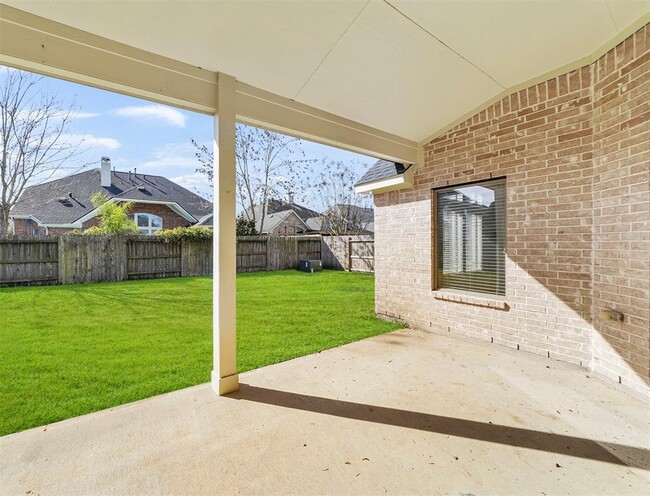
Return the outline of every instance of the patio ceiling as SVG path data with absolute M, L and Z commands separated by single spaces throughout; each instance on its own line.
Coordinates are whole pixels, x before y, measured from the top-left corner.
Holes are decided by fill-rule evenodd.
M 368 0 L 324 1 L 190 1 L 186 0 L 148 1 L 71 1 L 2 0 L 10 6 L 147 51 L 215 72 L 231 73 L 238 81 L 412 141 L 421 141 L 506 90 L 588 56 L 646 14 L 650 6 L 649 0 L 523 1 L 464 1 Z

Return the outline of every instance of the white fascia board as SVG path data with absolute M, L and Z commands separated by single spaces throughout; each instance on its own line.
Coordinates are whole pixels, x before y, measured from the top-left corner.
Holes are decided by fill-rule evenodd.
M 0 48 L 0 63 L 14 67 L 87 85 L 204 113 L 213 114 L 216 110 L 216 96 L 217 78 L 215 73 L 178 61 L 104 38 L 0 3 L 0 30 L 2 37 Z
M 184 209 L 176 202 L 168 202 L 138 199 L 118 198 L 113 197 L 108 200 L 108 202 L 113 203 L 129 202 L 151 204 L 155 204 L 168 206 L 173 211 L 190 222 L 195 223 L 199 221 Z M 74 227 L 81 228 L 83 223 L 97 216 L 100 210 L 96 208 L 90 212 L 75 221 Z M 56 226 L 60 228 L 64 226 Z
M 44 223 L 31 214 L 19 214 L 17 215 L 13 215 L 9 218 L 16 219 L 30 219 L 37 223 L 39 226 L 49 228 L 68 228 L 73 229 L 78 228 L 78 229 L 82 228 L 82 223 L 78 221 L 68 224 L 48 224 Z
M 78 229 L 82 229 L 83 227 L 81 223 L 77 221 L 76 222 L 69 224 L 41 224 L 42 227 L 51 228 L 59 228 Z
M 237 118 L 239 122 L 331 146 L 395 162 L 406 163 L 415 163 L 417 159 L 418 143 L 413 141 L 289 99 L 277 95 L 241 82 L 237 82 L 236 91 L 236 100 Z
M 116 200 L 116 202 L 129 202 L 149 204 L 156 204 L 168 206 L 173 211 L 187 220 L 193 223 L 199 222 L 197 219 L 184 209 L 176 202 L 167 202 L 151 200 L 133 199 L 117 198 L 113 198 L 110 200 Z
M 0 63 L 5 65 L 187 109 L 213 115 L 218 112 L 218 99 L 219 73 L 195 67 L 189 64 L 149 52 L 4 5 L 0 3 L 0 30 L 2 37 L 0 48 Z M 240 82 L 235 81 L 236 118 L 240 122 L 379 158 L 404 163 L 414 163 L 417 158 L 417 142 L 360 123 Z
M 306 222 L 302 220 L 302 219 L 294 210 L 290 210 L 290 212 L 292 212 L 294 217 L 307 229 L 309 229 L 309 226 L 307 226 Z
M 10 214 L 9 218 L 12 219 L 28 219 L 33 221 L 40 225 L 44 224 L 34 216 L 30 214 L 20 214 L 14 215 Z
M 405 173 L 393 177 L 355 186 L 355 194 L 361 194 L 378 193 L 408 188 L 412 187 L 412 182 L 409 177 Z

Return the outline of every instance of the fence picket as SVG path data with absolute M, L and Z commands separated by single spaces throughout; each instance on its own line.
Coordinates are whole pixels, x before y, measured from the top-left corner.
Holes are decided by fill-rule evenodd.
M 72 284 L 149 278 L 211 275 L 213 268 L 213 243 L 209 240 L 196 241 L 166 242 L 155 237 L 137 236 L 90 236 L 63 235 L 36 237 L 17 236 L 0 238 L 0 286 L 48 284 Z M 374 248 L 372 236 L 325 237 L 317 236 L 252 236 L 237 238 L 236 264 L 238 272 L 296 269 L 300 259 L 323 259 L 323 267 L 332 269 L 370 271 L 374 270 Z

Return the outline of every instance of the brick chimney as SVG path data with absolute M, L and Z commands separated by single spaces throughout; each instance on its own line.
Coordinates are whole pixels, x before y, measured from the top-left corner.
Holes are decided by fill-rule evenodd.
M 111 161 L 109 157 L 101 157 L 101 167 L 100 171 L 101 181 L 101 186 L 109 188 L 112 184 L 111 171 Z

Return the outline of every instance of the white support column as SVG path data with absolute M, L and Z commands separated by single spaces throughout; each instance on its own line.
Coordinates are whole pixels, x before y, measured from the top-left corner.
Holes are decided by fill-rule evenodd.
M 239 385 L 236 363 L 236 248 L 235 145 L 235 78 L 219 73 L 218 78 L 218 112 L 214 119 L 214 240 L 213 315 L 213 356 L 212 389 L 221 396 L 237 390 Z

